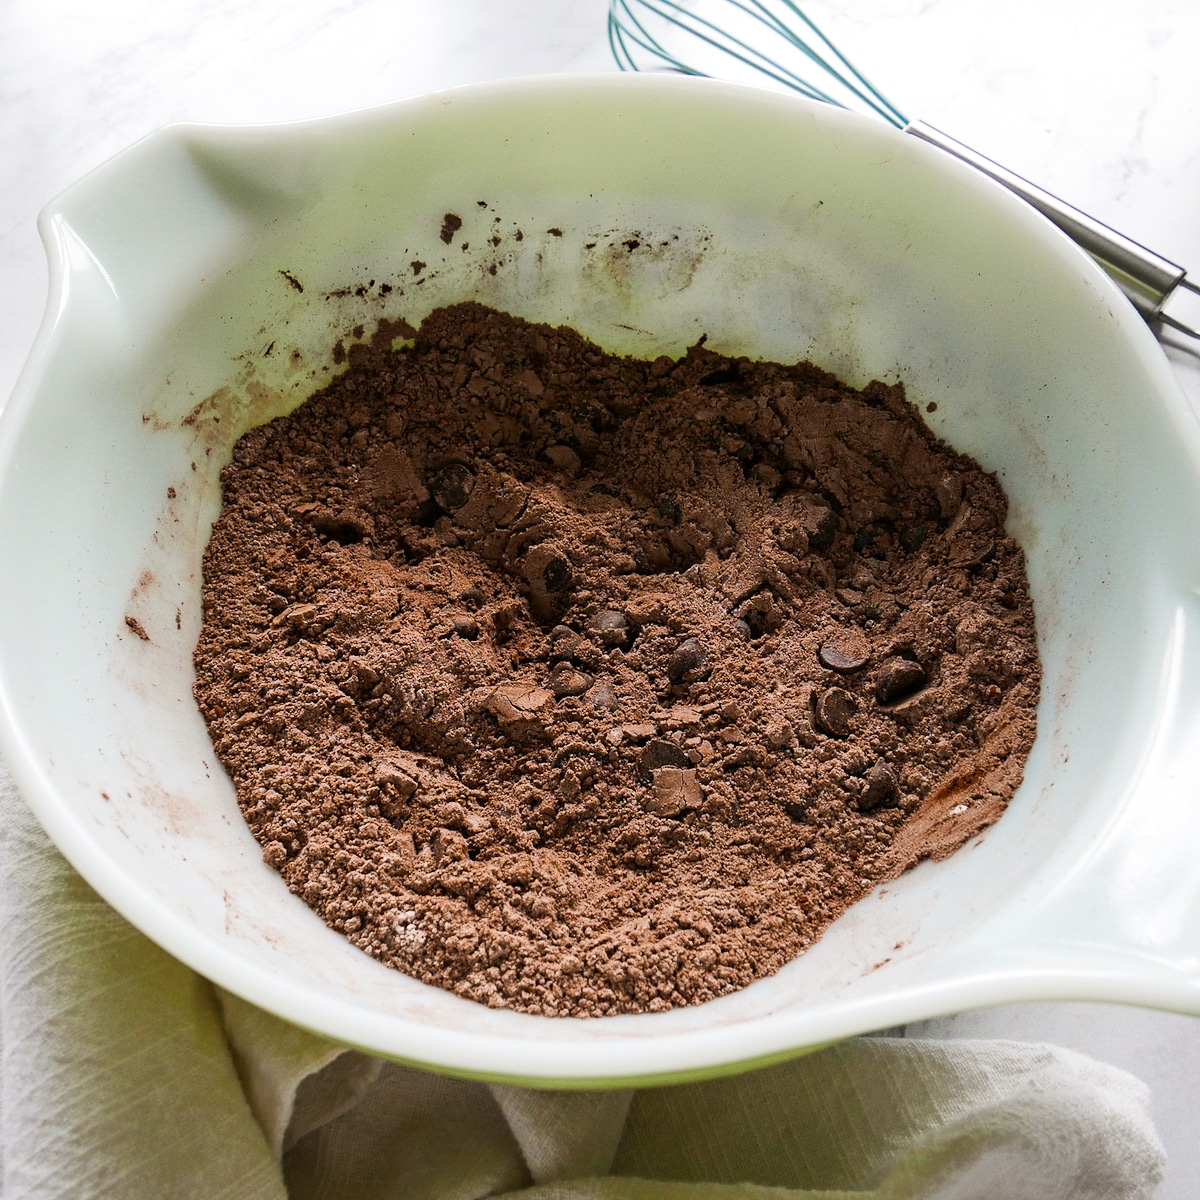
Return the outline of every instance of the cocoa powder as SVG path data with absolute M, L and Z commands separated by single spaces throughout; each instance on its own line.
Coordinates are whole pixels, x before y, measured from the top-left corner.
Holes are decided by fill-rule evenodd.
M 679 361 L 612 358 L 571 330 L 537 326 L 470 302 L 432 313 L 417 333 L 399 322 L 349 350 L 349 368 L 293 414 L 245 435 L 223 475 L 224 505 L 205 557 L 204 626 L 195 654 L 197 699 L 264 858 L 328 924 L 383 963 L 482 1003 L 550 1015 L 598 1016 L 701 1003 L 770 974 L 808 947 L 848 905 L 925 857 L 942 858 L 997 819 L 1017 786 L 1034 733 L 1040 674 L 1022 552 L 1003 529 L 1007 503 L 995 478 L 933 437 L 897 385 L 851 389 L 810 364 L 783 365 L 722 357 L 697 344 Z

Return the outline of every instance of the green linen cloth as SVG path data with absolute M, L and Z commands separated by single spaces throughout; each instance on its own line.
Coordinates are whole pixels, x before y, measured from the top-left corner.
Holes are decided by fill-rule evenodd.
M 475 1200 L 497 1195 L 523 1200 L 1100 1200 L 1149 1200 L 1162 1175 L 1164 1154 L 1148 1115 L 1147 1088 L 1122 1071 L 1057 1047 L 997 1041 L 852 1040 L 788 1063 L 724 1079 L 634 1092 L 547 1092 L 455 1080 L 371 1058 L 295 1028 L 212 986 L 143 937 L 101 900 L 54 849 L 0 767 L 0 1194 L 7 1200 Z

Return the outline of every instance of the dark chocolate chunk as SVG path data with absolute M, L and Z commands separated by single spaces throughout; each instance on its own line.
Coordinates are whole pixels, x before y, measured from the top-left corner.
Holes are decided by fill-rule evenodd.
M 818 651 L 818 659 L 824 667 L 845 674 L 853 673 L 866 665 L 870 656 L 870 641 L 857 629 L 843 629 L 826 639 Z
M 475 475 L 466 465 L 459 463 L 450 463 L 436 471 L 427 481 L 427 488 L 435 503 L 445 512 L 452 513 L 460 509 L 467 503 L 475 486 Z
M 565 559 L 557 558 L 548 563 L 542 572 L 547 591 L 556 592 L 563 590 L 571 580 L 572 574 L 569 563 Z
M 897 783 L 892 770 L 885 761 L 880 760 L 866 773 L 866 788 L 858 800 L 858 809 L 866 811 L 894 802 L 897 791 Z
M 586 628 L 604 645 L 610 647 L 624 646 L 628 639 L 628 622 L 624 613 L 616 609 L 607 609 L 597 613 L 588 620 Z
M 823 690 L 816 695 L 814 702 L 814 717 L 819 728 L 832 736 L 843 738 L 849 735 L 851 727 L 851 721 L 857 709 L 857 702 L 852 694 L 844 689 L 835 687 Z
M 882 663 L 876 676 L 875 685 L 876 698 L 882 704 L 891 704 L 903 699 L 924 687 L 927 682 L 927 675 L 923 667 L 917 662 L 898 656 L 892 656 Z
M 668 679 L 674 684 L 694 682 L 704 677 L 709 672 L 709 663 L 708 656 L 702 644 L 695 638 L 688 638 L 674 652 L 669 659 L 667 669 Z
M 583 695 L 592 687 L 594 680 L 592 676 L 565 663 L 560 663 L 551 674 L 550 687 L 555 697 L 559 699 Z
M 554 553 L 547 555 L 530 555 L 526 561 L 523 573 L 528 582 L 535 588 L 551 595 L 564 591 L 569 585 L 572 579 L 572 570 L 569 561 L 561 554 Z
M 660 739 L 653 739 L 646 744 L 638 758 L 638 769 L 644 778 L 651 778 L 653 771 L 663 767 L 690 768 L 692 764 L 685 751 L 673 743 Z

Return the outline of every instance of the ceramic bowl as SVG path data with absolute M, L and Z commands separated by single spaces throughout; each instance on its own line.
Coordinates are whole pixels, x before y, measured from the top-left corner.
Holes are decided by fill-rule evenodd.
M 0 424 L 0 694 L 4 753 L 30 803 L 65 856 L 134 926 L 213 981 L 286 1019 L 369 1051 L 455 1073 L 563 1087 L 688 1078 L 783 1057 L 848 1035 L 975 1006 L 1050 997 L 1123 1001 L 1200 1013 L 1200 639 L 1200 436 L 1154 337 L 1092 262 L 1020 201 L 930 147 L 863 118 L 773 93 L 691 79 L 608 76 L 538 79 L 467 88 L 316 122 L 273 127 L 174 126 L 156 133 L 70 188 L 41 217 L 50 265 L 50 305 L 26 370 Z M 1020 790 L 1000 823 L 945 862 L 923 865 L 856 905 L 807 954 L 741 992 L 689 1010 L 591 1020 L 553 1019 L 487 1009 L 384 968 L 324 926 L 262 861 L 191 698 L 191 653 L 198 633 L 201 553 L 219 504 L 219 471 L 242 430 L 293 407 L 337 370 L 330 347 L 368 334 L 382 315 L 417 322 L 435 305 L 473 297 L 538 321 L 572 324 L 613 352 L 677 355 L 704 333 L 715 350 L 785 360 L 809 357 L 854 384 L 902 378 L 937 432 L 999 475 L 1011 499 L 1010 529 L 1026 549 L 1045 671 L 1038 737 Z M 463 222 L 449 244 L 441 235 L 447 212 Z

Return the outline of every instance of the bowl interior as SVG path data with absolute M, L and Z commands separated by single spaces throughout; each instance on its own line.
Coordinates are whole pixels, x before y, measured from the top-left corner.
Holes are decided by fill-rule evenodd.
M 1162 684 L 1198 551 L 1187 531 L 1200 514 L 1194 435 L 1154 340 L 1083 256 L 1013 198 L 927 147 L 867 120 L 774 94 L 688 80 L 612 78 L 529 82 L 463 90 L 323 122 L 266 129 L 177 127 L 160 132 L 77 185 L 43 217 L 52 259 L 52 311 L 4 423 L 0 459 L 0 560 L 19 566 L 0 579 L 0 669 L 10 759 L 45 825 L 82 873 L 135 924 L 209 977 L 282 1016 L 375 1051 L 458 1071 L 511 1078 L 601 1081 L 711 1069 L 952 1007 L 970 981 L 962 953 L 1037 890 L 1079 868 L 1099 834 L 1136 801 L 1140 765 L 1162 719 Z M 487 1009 L 386 970 L 324 926 L 261 860 L 191 698 L 191 652 L 199 627 L 200 557 L 219 502 L 218 473 L 241 431 L 293 407 L 332 373 L 332 343 L 368 336 L 381 315 L 417 322 L 434 306 L 474 297 L 534 320 L 573 325 L 611 351 L 677 355 L 704 333 L 715 350 L 785 360 L 809 357 L 853 384 L 901 378 L 938 433 L 1000 475 L 1011 501 L 1009 526 L 1027 552 L 1046 676 L 1038 739 L 1021 789 L 1001 823 L 947 862 L 924 865 L 856 906 L 806 955 L 740 993 L 689 1011 L 588 1021 L 537 1018 Z M 446 213 L 463 223 L 448 241 L 442 235 Z

